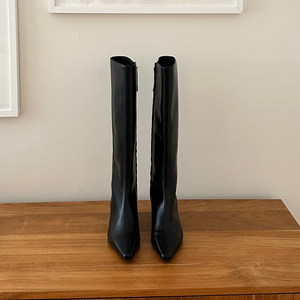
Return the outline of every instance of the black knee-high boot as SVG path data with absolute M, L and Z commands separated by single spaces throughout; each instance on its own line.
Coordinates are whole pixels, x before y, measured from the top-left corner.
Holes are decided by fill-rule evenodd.
M 137 82 L 137 70 L 136 63 L 126 57 L 118 56 L 111 58 L 111 77 L 112 97 L 111 101 L 112 107 L 113 156 L 112 171 L 112 180 L 111 184 L 112 190 L 110 219 L 108 233 L 108 240 L 110 244 L 123 259 L 131 259 L 134 255 L 139 245 L 140 240 L 137 205 L 137 185 L 136 152 L 136 104 Z
M 182 243 L 183 235 L 178 213 L 176 192 L 177 182 L 177 159 L 178 137 L 178 83 L 176 58 L 168 56 L 164 56 L 159 58 L 154 70 L 155 74 L 152 125 L 151 176 L 151 183 L 150 192 L 152 208 L 152 243 L 160 255 L 162 259 L 171 259 L 181 244 Z

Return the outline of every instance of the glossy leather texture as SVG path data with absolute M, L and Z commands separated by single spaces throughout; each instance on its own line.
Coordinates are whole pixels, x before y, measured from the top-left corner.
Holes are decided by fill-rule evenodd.
M 136 64 L 131 59 L 121 56 L 111 57 L 111 79 L 112 97 L 111 101 L 112 109 L 113 156 L 112 169 L 112 179 L 111 186 L 112 190 L 110 219 L 108 231 L 108 241 L 115 251 L 124 259 L 132 259 L 139 245 L 140 240 L 137 205 L 137 183 L 136 138 L 136 105 L 137 83 L 137 69 Z
M 177 160 L 178 138 L 178 86 L 177 65 L 175 57 L 166 56 L 162 56 L 155 65 L 154 71 L 155 75 L 152 123 L 152 138 L 151 161 L 151 180 L 150 191 L 152 210 L 152 234 L 151 239 L 154 246 L 163 260 L 170 260 L 178 249 L 182 242 L 183 237 L 183 233 L 178 213 L 177 199 L 176 195 L 177 181 Z

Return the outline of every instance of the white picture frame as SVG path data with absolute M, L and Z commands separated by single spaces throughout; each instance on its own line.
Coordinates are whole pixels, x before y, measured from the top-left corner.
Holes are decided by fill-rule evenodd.
M 2 1 L 6 1 L 8 2 L 2 6 L 7 8 L 7 18 L 4 18 L 8 24 L 5 24 L 8 31 L 8 39 L 3 38 L 3 42 L 2 46 L 3 52 L 9 60 L 8 65 L 9 65 L 8 70 L 3 71 L 3 76 L 7 76 L 8 87 L 9 89 L 8 95 L 0 95 L 0 117 L 18 117 L 20 112 L 19 105 L 19 64 L 18 41 L 18 21 L 17 0 L 0 0 Z M 2 36 L 6 37 L 6 33 Z
M 133 14 L 137 13 L 144 14 L 237 14 L 243 12 L 243 0 L 186 0 L 183 2 L 191 4 L 179 4 L 183 1 L 177 1 L 178 4 L 173 5 L 169 3 L 173 0 L 159 0 L 160 5 L 121 4 L 121 5 L 103 4 L 104 0 L 48 0 L 48 9 L 49 13 L 112 13 L 116 14 L 120 13 L 125 14 Z M 139 0 L 132 1 L 138 4 Z M 123 1 L 116 1 L 120 3 Z

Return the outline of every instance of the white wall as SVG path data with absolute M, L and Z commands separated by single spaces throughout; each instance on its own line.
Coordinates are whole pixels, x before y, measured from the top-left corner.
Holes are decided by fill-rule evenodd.
M 138 171 L 139 199 L 149 199 L 150 138 L 153 76 L 153 65 L 159 56 L 167 54 L 176 56 L 178 61 L 180 85 L 180 134 L 178 198 L 282 198 L 299 222 L 300 220 L 300 40 L 300 0 L 244 0 L 244 14 L 237 15 L 56 15 L 47 13 L 47 0 L 19 0 L 20 69 L 22 113 L 19 118 L 0 118 L 0 168 L 1 202 L 94 200 L 110 199 L 111 156 L 111 133 L 109 59 L 111 55 L 126 55 L 137 61 L 139 68 L 138 121 Z

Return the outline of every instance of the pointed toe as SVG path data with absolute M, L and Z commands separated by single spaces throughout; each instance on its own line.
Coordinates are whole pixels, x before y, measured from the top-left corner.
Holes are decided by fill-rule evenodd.
M 163 260 L 167 261 L 171 260 L 179 248 L 182 243 L 183 237 L 182 232 L 173 233 L 161 232 L 154 232 L 152 238 L 152 243 L 154 247 L 160 256 Z
M 111 246 L 119 255 L 122 259 L 127 260 L 131 260 L 134 256 L 139 246 L 140 240 L 140 238 L 138 234 L 124 234 L 116 237 L 112 237 L 110 236 L 108 237 L 108 241 Z

